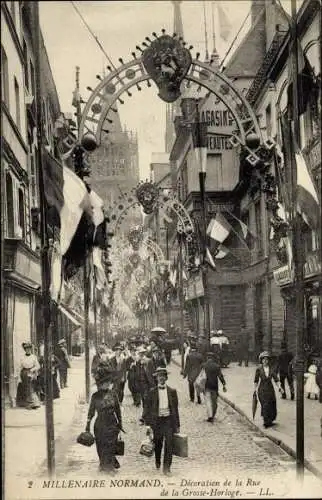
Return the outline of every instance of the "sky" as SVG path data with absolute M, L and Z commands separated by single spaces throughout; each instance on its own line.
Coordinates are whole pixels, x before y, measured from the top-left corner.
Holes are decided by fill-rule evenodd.
M 75 112 L 71 104 L 73 91 L 75 87 L 75 67 L 80 66 L 80 88 L 82 97 L 86 101 L 91 93 L 85 87 L 95 88 L 98 83 L 97 74 L 102 75 L 109 63 L 95 40 L 89 32 L 70 1 L 52 1 L 39 1 L 40 11 L 40 21 L 45 43 L 58 93 L 62 112 Z M 136 45 L 141 45 L 147 35 L 151 38 L 152 32 L 160 33 L 163 27 L 171 36 L 173 32 L 173 7 L 172 2 L 155 0 L 145 1 L 91 1 L 87 0 L 74 3 L 116 67 L 120 65 L 118 60 L 121 56 L 125 63 L 132 59 L 131 52 L 135 51 Z M 158 98 L 155 85 L 140 92 L 133 90 L 132 98 L 124 97 L 125 105 L 118 105 L 122 126 L 138 132 L 140 174 L 142 179 L 148 178 L 152 152 L 164 152 L 165 110 L 165 103 Z M 251 2 L 247 0 L 238 0 L 222 1 L 221 5 L 224 9 L 231 27 L 230 34 L 226 42 L 221 38 L 217 13 L 218 2 L 185 0 L 181 4 L 181 8 L 185 42 L 194 46 L 192 53 L 201 52 L 200 59 L 204 59 L 206 43 L 204 13 L 206 17 L 207 43 L 210 55 L 213 48 L 212 12 L 215 11 L 214 24 L 216 36 L 216 47 L 222 60 L 225 55 L 249 11 Z M 249 26 L 248 20 L 236 43 L 242 38 Z M 288 11 L 290 1 L 286 0 L 284 3 Z

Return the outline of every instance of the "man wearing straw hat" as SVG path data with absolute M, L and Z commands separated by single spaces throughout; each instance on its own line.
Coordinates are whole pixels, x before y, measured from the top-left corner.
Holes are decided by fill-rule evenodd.
M 148 426 L 148 432 L 152 428 L 155 447 L 155 465 L 158 470 L 161 466 L 161 455 L 164 443 L 163 471 L 165 475 L 170 475 L 170 470 L 172 462 L 173 448 L 173 434 L 180 432 L 180 423 L 178 407 L 178 400 L 177 391 L 167 385 L 168 372 L 165 367 L 158 367 L 154 373 L 157 380 L 157 386 L 148 392 L 145 416 L 145 421 Z

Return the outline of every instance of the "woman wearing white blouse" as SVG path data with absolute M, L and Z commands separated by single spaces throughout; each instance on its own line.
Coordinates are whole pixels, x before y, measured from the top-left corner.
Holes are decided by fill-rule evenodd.
M 280 384 L 277 376 L 271 367 L 269 361 L 270 357 L 268 352 L 264 351 L 259 356 L 259 360 L 261 364 L 256 370 L 254 381 L 255 389 L 258 393 L 258 397 L 261 405 L 261 415 L 263 418 L 265 428 L 271 427 L 277 415 L 277 409 L 275 392 L 272 380 L 273 379 L 280 389 Z
M 37 394 L 35 389 L 36 381 L 40 367 L 38 360 L 36 355 L 32 353 L 33 345 L 29 342 L 24 342 L 22 346 L 24 350 L 24 354 L 20 361 L 20 377 L 21 381 L 18 387 L 17 398 L 17 404 L 20 406 L 24 406 L 29 409 L 35 409 L 40 407 L 40 402 Z

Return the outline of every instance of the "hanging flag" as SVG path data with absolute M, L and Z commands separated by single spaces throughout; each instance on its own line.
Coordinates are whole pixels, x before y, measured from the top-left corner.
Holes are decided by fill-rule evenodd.
M 307 225 L 313 229 L 319 229 L 320 209 L 320 204 L 318 195 L 303 155 L 299 149 L 295 152 L 295 156 L 297 171 L 297 210 L 302 216 Z
M 245 243 L 249 250 L 253 249 L 256 239 L 257 239 L 255 235 L 250 231 L 248 226 L 242 221 L 237 217 L 232 214 L 231 214 L 234 218 L 235 223 L 232 226 L 234 233 Z
M 217 248 L 215 256 L 215 259 L 222 259 L 226 257 L 230 251 L 230 250 L 223 245 L 220 244 Z
M 196 157 L 196 161 L 198 170 L 202 172 L 206 172 L 207 162 L 207 124 L 204 122 L 199 122 L 199 116 L 197 116 L 195 121 L 192 125 L 192 133 L 193 145 Z
M 59 304 L 60 301 L 63 282 L 62 269 L 62 256 L 60 247 L 60 243 L 58 241 L 54 241 L 52 247 L 51 245 L 50 251 L 51 255 L 49 256 L 50 262 L 51 277 L 50 282 L 49 292 L 52 300 Z
M 173 269 L 173 271 L 172 269 L 169 276 L 169 280 L 172 286 L 175 288 L 177 277 L 177 269 Z
M 228 221 L 224 217 L 221 212 L 217 212 L 217 213 L 214 219 L 211 219 L 207 229 L 207 234 L 214 240 L 218 242 L 223 243 L 230 233 L 232 228 Z
M 102 262 L 102 249 L 98 247 L 93 247 L 93 252 L 92 250 L 94 268 L 96 284 L 96 289 L 100 290 L 104 289 L 105 286 L 107 281 L 106 276 Z
M 90 209 L 90 202 L 87 190 L 84 183 L 72 170 L 67 167 L 62 165 L 44 149 L 45 167 L 43 170 L 44 176 L 45 197 L 49 206 L 55 208 L 59 215 L 60 221 L 60 249 L 63 256 L 66 253 L 76 232 L 77 228 L 82 216 L 83 212 Z
M 89 197 L 91 205 L 91 216 L 95 227 L 99 226 L 104 220 L 104 213 L 103 208 L 104 204 L 103 200 L 99 197 L 95 191 L 91 189 L 90 194 L 89 192 Z
M 288 118 L 286 112 L 280 118 L 283 146 L 284 160 L 287 185 L 292 186 L 292 154 L 295 154 L 295 159 L 297 175 L 297 210 L 302 216 L 307 225 L 313 229 L 319 228 L 320 208 L 320 202 L 317 190 L 312 179 L 311 174 L 301 151 L 297 144 L 291 127 L 292 123 Z M 288 192 L 288 200 L 292 200 L 292 193 Z M 291 210 L 291 202 L 287 210 Z
M 298 88 L 298 111 L 299 115 L 303 114 L 306 110 L 312 94 L 312 92 L 316 87 L 314 72 L 307 57 L 304 53 L 301 44 L 299 40 L 297 40 L 298 68 L 297 82 Z M 288 66 L 288 79 L 289 83 L 287 91 L 289 111 L 292 113 L 293 94 L 293 84 L 294 80 L 293 69 L 293 58 L 290 56 Z
M 227 42 L 231 34 L 232 30 L 232 25 L 226 12 L 223 7 L 219 2 L 217 6 L 217 7 L 219 23 L 219 32 L 220 36 L 223 40 Z
M 207 262 L 210 266 L 212 269 L 216 269 L 216 265 L 214 260 L 212 256 L 208 247 L 206 249 L 206 253 L 205 262 Z

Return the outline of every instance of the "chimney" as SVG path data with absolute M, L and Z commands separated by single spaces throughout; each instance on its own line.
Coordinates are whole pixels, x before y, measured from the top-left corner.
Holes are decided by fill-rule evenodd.
M 260 13 L 264 11 L 265 13 L 265 0 L 252 0 L 251 9 L 251 22 L 253 27 L 254 25 L 258 20 Z

